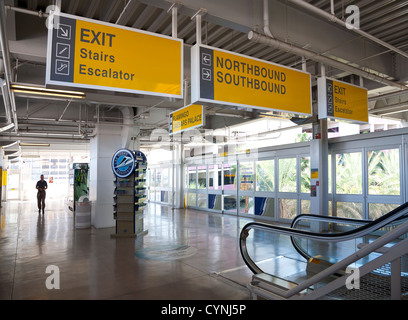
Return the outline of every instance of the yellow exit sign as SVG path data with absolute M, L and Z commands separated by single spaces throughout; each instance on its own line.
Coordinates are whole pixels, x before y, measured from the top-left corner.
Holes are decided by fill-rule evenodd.
M 357 123 L 368 123 L 368 102 L 367 89 L 348 83 L 324 77 L 318 78 L 318 102 L 319 118 L 322 119 L 328 118 L 346 120 Z
M 95 89 L 181 98 L 183 97 L 183 40 L 130 28 L 60 13 L 54 20 L 55 28 L 49 29 L 48 38 L 46 84 L 63 86 Z

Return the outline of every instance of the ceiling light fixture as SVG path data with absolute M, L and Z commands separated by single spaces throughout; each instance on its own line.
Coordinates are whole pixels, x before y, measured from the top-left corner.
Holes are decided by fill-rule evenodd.
M 54 96 L 72 98 L 83 99 L 87 96 L 84 92 L 65 90 L 52 89 L 48 89 L 43 87 L 29 86 L 25 85 L 13 84 L 11 86 L 11 90 L 16 93 L 43 95 L 46 96 Z
M 19 156 L 22 158 L 40 158 L 40 155 L 27 155 L 29 154 L 25 155 L 27 154 Z
M 24 147 L 50 147 L 50 144 L 48 143 L 27 143 L 21 142 L 20 141 L 19 146 Z

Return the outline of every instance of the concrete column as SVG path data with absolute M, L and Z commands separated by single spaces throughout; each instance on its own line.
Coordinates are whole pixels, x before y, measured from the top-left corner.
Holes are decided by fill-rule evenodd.
M 124 117 L 122 129 L 117 126 L 102 124 L 98 124 L 95 131 L 96 135 L 90 140 L 90 182 L 89 186 L 90 200 L 92 203 L 92 223 L 95 228 L 103 228 L 116 226 L 113 215 L 114 175 L 111 166 L 111 161 L 114 153 L 119 149 L 129 147 L 133 130 L 133 110 L 130 108 L 121 109 Z
M 113 209 L 114 175 L 111 168 L 111 162 L 114 152 L 121 148 L 122 139 L 121 132 L 117 127 L 111 126 L 97 125 L 95 137 L 90 140 L 90 183 L 89 187 L 90 199 L 92 203 L 92 223 L 94 227 L 99 228 L 113 227 L 115 224 L 113 217 Z
M 174 176 L 173 180 L 175 185 L 174 186 L 174 208 L 178 208 L 180 209 L 184 208 L 184 177 L 183 152 L 183 143 L 174 143 L 174 148 L 173 152 L 174 156 L 174 161 L 173 166 L 174 170 L 173 172 Z

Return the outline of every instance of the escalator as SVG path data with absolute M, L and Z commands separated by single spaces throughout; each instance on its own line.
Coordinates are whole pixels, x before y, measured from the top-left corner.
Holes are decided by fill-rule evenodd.
M 321 235 L 322 239 L 328 239 L 338 241 L 344 241 L 348 239 L 353 239 L 369 235 L 375 232 L 377 232 L 377 236 L 392 229 L 408 220 L 408 202 L 407 202 L 375 220 L 361 220 L 337 217 L 323 217 L 318 215 L 306 214 L 299 215 L 292 220 L 290 228 L 297 229 L 302 221 L 306 221 L 331 224 L 331 226 L 342 225 L 355 226 L 355 229 L 350 228 L 346 231 L 333 232 L 329 233 L 322 233 Z M 297 252 L 307 260 L 309 260 L 314 257 L 303 248 L 301 244 L 295 236 L 291 236 L 291 241 Z M 382 232 L 377 231 L 383 229 Z
M 290 227 L 276 226 L 258 222 L 252 222 L 247 224 L 242 228 L 240 236 L 240 248 L 241 254 L 245 263 L 252 272 L 257 281 L 269 281 L 276 282 L 276 277 L 267 273 L 261 268 L 260 263 L 253 260 L 248 252 L 247 239 L 251 229 L 255 232 L 263 232 L 289 236 L 294 249 L 309 263 L 318 256 L 318 263 L 321 268 L 326 268 L 335 263 L 334 260 L 341 260 L 341 258 L 319 254 L 319 246 L 309 244 L 312 242 L 322 244 L 332 248 L 348 241 L 356 242 L 356 250 L 364 245 L 373 241 L 381 235 L 386 233 L 402 223 L 408 221 L 408 202 L 373 221 L 320 216 L 316 215 L 300 215 L 293 220 Z M 310 227 L 305 224 L 306 220 L 311 224 L 318 224 L 328 226 L 338 226 L 335 228 L 328 228 L 318 232 L 310 231 Z M 289 281 L 285 283 L 287 288 L 292 287 L 295 285 Z M 360 239 L 364 239 L 362 244 Z

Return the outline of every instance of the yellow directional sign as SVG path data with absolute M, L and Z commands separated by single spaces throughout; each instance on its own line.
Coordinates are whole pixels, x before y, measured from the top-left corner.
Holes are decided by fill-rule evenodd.
M 194 104 L 187 106 L 177 110 L 170 114 L 169 125 L 169 133 L 172 134 L 194 128 L 199 127 L 204 125 L 204 111 L 202 105 Z
M 46 84 L 53 85 L 97 89 L 182 98 L 183 94 L 183 44 L 182 40 L 130 28 L 64 14 L 59 14 L 56 18 L 55 28 L 49 30 L 48 39 L 47 66 L 47 75 Z
M 318 79 L 318 100 L 319 118 L 322 119 L 327 118 L 349 120 L 358 123 L 368 123 L 368 104 L 367 89 L 358 86 L 324 77 Z
M 192 48 L 192 58 L 191 62 L 192 74 L 192 102 L 206 102 L 248 107 L 269 110 L 274 110 L 292 113 L 310 115 L 312 111 L 311 94 L 311 79 L 310 74 L 297 70 L 250 57 L 206 46 L 197 45 Z

